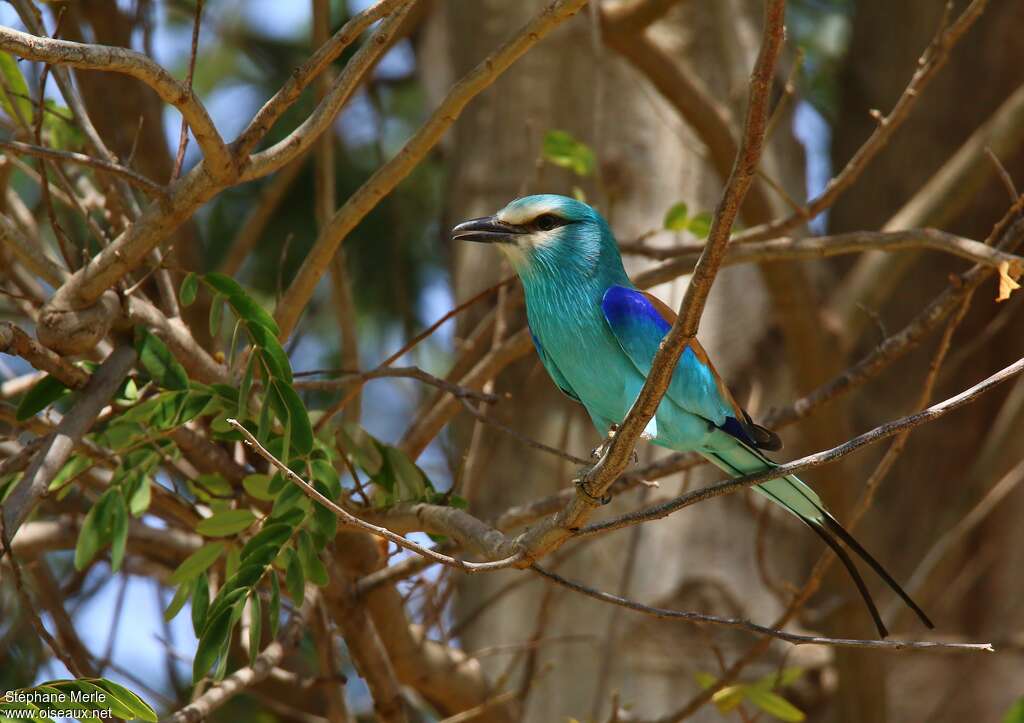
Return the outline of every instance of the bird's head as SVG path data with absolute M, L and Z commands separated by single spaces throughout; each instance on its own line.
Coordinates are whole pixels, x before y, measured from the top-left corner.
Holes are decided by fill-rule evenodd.
M 598 212 L 587 204 L 565 196 L 546 194 L 523 197 L 513 201 L 493 215 L 469 220 L 459 224 L 452 229 L 452 239 L 495 244 L 508 258 L 519 275 L 526 281 L 548 278 L 564 278 L 579 275 L 594 277 L 601 272 L 622 273 L 622 264 L 616 242 L 606 222 Z

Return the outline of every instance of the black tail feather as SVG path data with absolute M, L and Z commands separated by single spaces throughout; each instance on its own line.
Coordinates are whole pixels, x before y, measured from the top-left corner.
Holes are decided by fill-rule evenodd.
M 925 613 L 881 565 L 860 544 L 856 539 L 839 524 L 836 520 L 826 513 L 822 522 L 825 527 L 839 538 L 875 571 L 918 617 L 927 628 L 934 629 L 934 625 Z
M 881 618 L 880 614 L 859 572 L 847 552 L 822 524 L 815 521 L 805 520 L 810 528 L 832 549 L 844 566 L 852 579 L 869 611 L 881 638 L 886 638 L 889 633 Z

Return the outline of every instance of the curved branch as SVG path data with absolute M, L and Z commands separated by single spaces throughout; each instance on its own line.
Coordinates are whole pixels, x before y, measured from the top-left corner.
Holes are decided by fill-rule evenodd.
M 121 73 L 138 79 L 154 90 L 161 99 L 177 108 L 188 123 L 207 162 L 206 166 L 211 175 L 218 179 L 228 178 L 234 174 L 232 157 L 206 109 L 192 91 L 181 84 L 162 67 L 146 55 L 126 48 L 80 43 L 37 36 L 0 26 L 0 48 L 25 59 L 97 71 Z

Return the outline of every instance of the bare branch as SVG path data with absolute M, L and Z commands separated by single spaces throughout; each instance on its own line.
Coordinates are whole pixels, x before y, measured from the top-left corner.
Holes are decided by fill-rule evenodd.
M 100 412 L 108 403 L 134 364 L 137 356 L 133 347 L 121 346 L 116 348 L 96 371 L 82 392 L 77 402 L 63 418 L 55 431 L 49 436 L 48 441 L 40 450 L 24 475 L 2 505 L 4 532 L 10 540 L 31 512 L 39 498 L 45 493 L 50 483 L 70 456 L 75 447 L 92 426 Z
M 160 196 L 166 194 L 166 189 L 162 186 L 130 168 L 77 152 L 63 151 L 16 141 L 0 141 L 0 147 L 17 153 L 58 161 L 66 161 L 86 166 L 117 175 L 152 196 Z
M 204 155 L 208 171 L 215 179 L 225 179 L 234 175 L 234 164 L 225 144 L 203 105 L 190 89 L 182 85 L 162 67 L 144 54 L 125 48 L 80 43 L 41 37 L 0 26 L 0 48 L 25 59 L 85 69 L 126 74 L 143 82 L 154 90 L 161 99 L 177 108 L 188 123 Z
M 253 665 L 239 669 L 206 691 L 186 706 L 171 715 L 161 719 L 160 723 L 198 723 L 225 704 L 236 695 L 265 679 L 282 660 L 287 649 L 295 645 L 305 630 L 305 621 L 318 595 L 308 595 L 302 609 L 294 614 L 279 639 L 266 646 L 257 657 Z
M 597 600 L 620 606 L 658 618 L 682 620 L 699 624 L 710 624 L 732 628 L 785 641 L 794 645 L 816 644 L 836 647 L 886 650 L 895 652 L 908 651 L 956 652 L 995 652 L 991 643 L 960 643 L 933 641 L 867 640 L 832 638 L 792 633 L 764 626 L 739 618 L 730 618 L 687 611 L 674 610 L 650 606 L 610 593 L 598 590 L 566 579 L 535 564 L 530 569 L 557 584 Z
M 84 387 L 88 381 L 90 376 L 87 372 L 67 362 L 61 357 L 38 343 L 22 330 L 10 322 L 0 322 L 0 353 L 14 354 L 23 358 L 38 370 L 47 372 L 72 389 Z
M 346 201 L 319 236 L 292 283 L 280 302 L 275 315 L 283 338 L 289 336 L 341 242 L 378 202 L 412 171 L 458 117 L 468 102 L 489 85 L 526 51 L 581 8 L 587 0 L 554 0 L 509 40 L 496 50 L 454 86 L 429 119 L 404 146 L 395 157 L 386 163 Z

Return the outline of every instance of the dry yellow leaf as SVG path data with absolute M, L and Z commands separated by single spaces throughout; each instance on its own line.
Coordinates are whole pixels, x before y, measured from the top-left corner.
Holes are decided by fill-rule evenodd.
M 1020 284 L 1016 282 L 1021 276 L 1022 272 L 1021 265 L 1015 262 L 1011 267 L 1010 261 L 1002 261 L 997 267 L 999 275 L 999 290 L 996 298 L 996 302 L 1001 302 L 1008 299 L 1013 291 L 1021 288 Z

